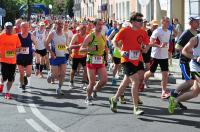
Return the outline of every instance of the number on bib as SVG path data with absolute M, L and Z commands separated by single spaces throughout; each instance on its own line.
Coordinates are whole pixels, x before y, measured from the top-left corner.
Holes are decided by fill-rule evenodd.
M 5 53 L 5 57 L 8 58 L 14 58 L 15 56 L 15 51 L 6 51 Z
M 29 54 L 29 47 L 22 47 L 20 51 L 21 54 Z
M 92 64 L 103 64 L 103 57 L 101 56 L 92 56 Z
M 129 51 L 129 59 L 132 60 L 138 60 L 140 55 L 140 51 L 136 51 L 132 50 L 133 51 Z

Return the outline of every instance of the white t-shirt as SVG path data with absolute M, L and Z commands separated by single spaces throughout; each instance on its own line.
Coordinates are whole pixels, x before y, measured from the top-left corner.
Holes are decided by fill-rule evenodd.
M 170 38 L 170 34 L 171 34 L 169 30 L 167 31 L 163 31 L 162 27 L 160 27 L 155 30 L 153 32 L 151 36 L 151 38 L 156 39 L 158 38 L 160 42 L 160 44 L 165 43 L 166 43 L 166 46 L 163 48 L 156 47 L 152 47 L 151 56 L 152 58 L 161 59 L 167 59 L 168 57 L 169 42 Z

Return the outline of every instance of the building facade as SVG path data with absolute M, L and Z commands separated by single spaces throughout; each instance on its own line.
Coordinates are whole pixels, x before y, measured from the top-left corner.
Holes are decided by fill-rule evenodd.
M 186 29 L 188 25 L 188 17 L 191 15 L 199 15 L 200 17 L 200 0 L 75 0 L 75 4 L 74 8 L 75 12 L 75 18 L 82 18 L 80 19 L 87 18 L 93 19 L 98 18 L 102 18 L 108 20 L 118 20 L 120 21 L 129 20 L 129 19 L 131 12 L 135 11 L 143 13 L 145 18 L 149 21 L 154 20 L 152 19 L 160 20 L 163 16 L 167 16 L 171 18 L 175 17 L 179 19 L 180 22 Z

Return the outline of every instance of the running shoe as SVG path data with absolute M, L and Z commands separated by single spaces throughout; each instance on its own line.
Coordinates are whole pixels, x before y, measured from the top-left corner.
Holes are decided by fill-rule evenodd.
M 188 108 L 180 102 L 178 102 L 178 108 L 182 110 L 187 110 Z
M 71 89 L 74 88 L 74 82 L 73 84 L 71 81 L 69 86 Z
M 178 106 L 177 105 L 175 102 L 175 98 L 171 96 L 169 98 L 169 104 L 168 109 L 169 113 L 174 113 L 174 109 Z
M 52 73 L 50 72 L 48 72 L 47 81 L 49 83 L 53 82 L 52 81 Z
M 110 97 L 112 98 L 109 98 L 110 107 L 111 111 L 116 113 L 117 111 L 117 101 L 115 101 L 114 97 Z
M 112 86 L 116 86 L 117 82 L 115 78 L 113 78 L 112 81 Z
M 144 114 L 144 111 L 140 109 L 138 108 L 140 107 L 135 107 L 134 105 L 133 114 L 137 115 L 141 115 Z
M 24 92 L 26 89 L 26 85 L 22 85 L 21 87 Z
M 86 83 L 82 83 L 84 84 L 80 87 L 84 89 L 82 90 L 87 90 L 87 84 Z
M 62 88 L 57 88 L 56 90 L 56 94 L 59 95 L 64 95 L 64 94 L 61 89 Z
M 6 93 L 4 98 L 7 99 L 12 99 L 11 95 L 9 94 L 11 93 Z
M 126 100 L 124 96 L 125 95 L 121 95 L 119 99 L 119 102 L 122 104 L 126 104 Z
M 91 97 L 86 97 L 85 102 L 85 103 L 89 106 L 93 105 Z
M 170 93 L 166 91 L 163 93 L 162 92 L 161 99 L 168 99 L 170 97 Z

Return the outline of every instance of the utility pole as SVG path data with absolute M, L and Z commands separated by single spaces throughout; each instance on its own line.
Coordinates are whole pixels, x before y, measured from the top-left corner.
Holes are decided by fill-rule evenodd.
M 30 21 L 31 13 L 31 7 L 30 0 L 27 0 L 28 12 L 27 16 L 28 14 L 27 18 L 27 21 Z

